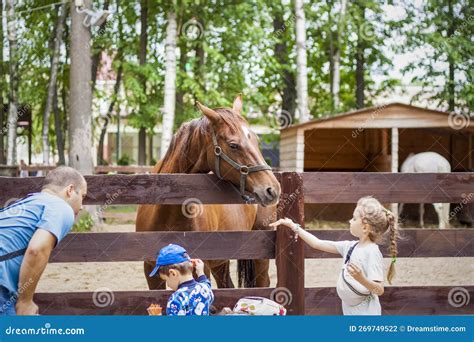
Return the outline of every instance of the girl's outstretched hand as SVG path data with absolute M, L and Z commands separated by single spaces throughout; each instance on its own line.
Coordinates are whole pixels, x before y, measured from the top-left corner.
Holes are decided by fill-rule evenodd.
M 296 232 L 295 225 L 295 223 L 290 219 L 285 217 L 285 218 L 277 220 L 278 221 L 269 224 L 269 226 L 274 228 L 275 229 L 278 227 L 276 226 L 282 225 L 286 226 L 290 228 L 294 231 Z

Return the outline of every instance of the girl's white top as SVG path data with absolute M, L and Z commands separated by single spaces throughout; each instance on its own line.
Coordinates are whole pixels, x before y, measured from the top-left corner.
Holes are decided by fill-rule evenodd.
M 352 277 L 348 272 L 344 263 L 347 254 L 351 246 L 359 241 L 331 241 L 343 258 L 343 261 L 336 288 L 338 294 L 342 301 L 342 307 L 344 315 L 381 315 L 381 308 L 378 296 L 370 293 L 370 291 Z M 375 243 L 370 243 L 362 246 L 357 244 L 352 253 L 350 259 L 350 263 L 356 264 L 362 271 L 366 278 L 373 281 L 383 282 L 384 277 L 383 266 L 383 256 L 377 244 Z M 367 296 L 359 296 L 345 283 L 342 277 L 342 272 L 344 272 L 344 277 L 357 291 Z

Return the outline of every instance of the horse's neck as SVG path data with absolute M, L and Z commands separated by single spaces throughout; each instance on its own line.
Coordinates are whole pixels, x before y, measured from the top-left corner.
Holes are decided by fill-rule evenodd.
M 175 146 L 169 147 L 173 149 L 170 154 L 166 154 L 164 159 L 160 160 L 153 169 L 152 173 L 208 173 L 210 170 L 206 158 L 206 152 L 209 145 L 204 137 L 200 134 L 193 134 L 190 142 L 182 141 L 176 141 Z

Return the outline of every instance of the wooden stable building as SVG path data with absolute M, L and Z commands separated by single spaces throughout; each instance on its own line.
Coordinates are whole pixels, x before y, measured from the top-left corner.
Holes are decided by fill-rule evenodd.
M 428 151 L 436 152 L 444 156 L 450 163 L 453 171 L 459 172 L 473 170 L 473 150 L 474 122 L 470 122 L 469 118 L 462 116 L 400 103 L 393 103 L 377 107 L 367 108 L 314 120 L 304 123 L 290 126 L 281 130 L 280 153 L 280 167 L 282 171 L 331 171 L 398 172 L 401 164 L 410 154 Z M 334 219 L 334 212 L 325 206 L 318 205 L 310 210 L 306 210 L 308 219 Z M 345 209 L 341 219 L 346 219 L 347 213 Z M 317 207 L 324 207 L 324 215 Z

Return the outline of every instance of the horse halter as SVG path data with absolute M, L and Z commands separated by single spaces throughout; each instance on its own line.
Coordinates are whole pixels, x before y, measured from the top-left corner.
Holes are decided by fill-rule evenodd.
M 262 165 L 250 166 L 242 165 L 238 163 L 225 154 L 221 147 L 218 144 L 217 140 L 216 135 L 212 126 L 211 125 L 212 141 L 214 146 L 215 162 L 215 170 L 216 174 L 219 179 L 223 179 L 220 173 L 220 160 L 221 158 L 229 164 L 234 168 L 240 172 L 240 193 L 242 197 L 248 204 L 250 202 L 254 199 L 245 194 L 245 188 L 247 176 L 251 173 L 260 171 L 271 170 L 271 168 L 268 164 Z

